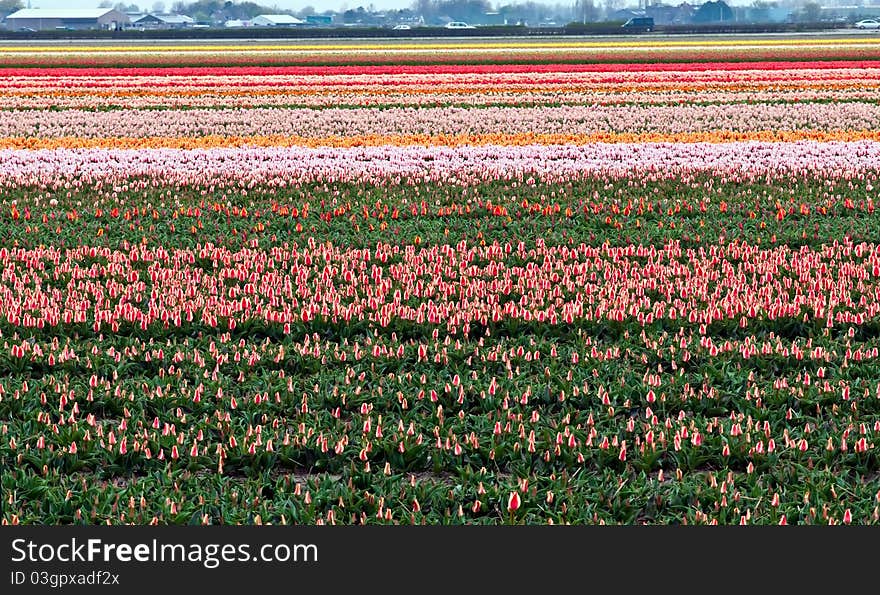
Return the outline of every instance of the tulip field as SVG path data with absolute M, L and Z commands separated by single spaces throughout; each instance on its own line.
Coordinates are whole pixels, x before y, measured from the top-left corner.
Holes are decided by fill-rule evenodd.
M 160 46 L 0 46 L 0 446 L 4 524 L 880 524 L 880 212 L 880 38 L 865 36 L 834 39 L 571 41 L 480 41 Z

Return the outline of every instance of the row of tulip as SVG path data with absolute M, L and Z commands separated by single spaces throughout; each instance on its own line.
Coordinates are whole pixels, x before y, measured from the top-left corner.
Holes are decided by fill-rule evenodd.
M 567 64 L 548 65 L 535 73 L 524 68 L 448 68 L 413 68 L 401 72 L 377 67 L 358 71 L 322 72 L 316 69 L 295 68 L 245 68 L 235 69 L 203 68 L 193 72 L 170 69 L 129 69 L 123 68 L 67 69 L 47 75 L 47 71 L 38 69 L 7 69 L 1 88 L 12 91 L 31 88 L 75 91 L 88 88 L 102 89 L 203 91 L 208 87 L 304 91 L 323 88 L 372 89 L 379 93 L 383 87 L 418 92 L 419 88 L 447 87 L 452 86 L 465 90 L 475 87 L 498 85 L 528 86 L 561 85 L 600 91 L 611 86 L 636 86 L 661 87 L 668 90 L 698 88 L 713 86 L 724 88 L 760 83 L 782 87 L 839 83 L 875 86 L 880 63 L 864 62 L 779 63 L 776 68 L 762 69 L 763 63 L 735 64 L 726 63 L 673 65 L 652 69 L 618 68 L 616 64 L 574 68 Z
M 477 75 L 488 76 L 511 75 L 527 75 L 546 76 L 561 73 L 575 74 L 582 73 L 613 74 L 622 75 L 635 71 L 643 73 L 674 72 L 682 73 L 760 71 L 764 72 L 805 71 L 874 70 L 879 63 L 875 60 L 752 61 L 732 62 L 728 61 L 706 62 L 695 61 L 668 63 L 652 62 L 635 66 L 627 62 L 515 64 L 507 62 L 496 64 L 465 63 L 461 64 L 409 64 L 320 66 L 227 66 L 111 67 L 61 67 L 49 70 L 43 67 L 22 67 L 10 66 L 3 69 L 4 76 L 17 78 L 72 77 L 181 77 L 190 78 L 234 76 L 239 77 L 266 77 L 289 76 L 336 77 L 340 82 L 350 77 L 363 77 L 417 75 L 423 76 Z
M 317 236 L 353 248 L 366 248 L 393 240 L 426 246 L 463 240 L 476 244 L 507 243 L 512 236 L 532 245 L 538 237 L 559 245 L 644 243 L 655 246 L 678 240 L 686 248 L 699 248 L 706 242 L 742 241 L 759 245 L 819 246 L 828 238 L 844 237 L 852 241 L 875 241 L 880 228 L 874 216 L 877 174 L 834 178 L 815 172 L 801 176 L 716 178 L 712 173 L 692 174 L 686 178 L 596 177 L 559 183 L 502 181 L 473 185 L 418 183 L 408 179 L 370 187 L 358 182 L 305 184 L 241 185 L 234 181 L 201 187 L 181 186 L 148 179 L 131 179 L 112 184 L 83 184 L 81 180 L 7 188 L 0 194 L 10 207 L 0 213 L 8 241 L 26 249 L 49 244 L 67 249 L 74 237 L 116 249 L 133 245 L 196 248 L 207 239 L 222 247 L 270 250 L 281 242 L 304 242 Z
M 75 248 L 0 249 L 0 263 L 4 268 L 0 297 L 0 319 L 15 329 L 55 327 L 92 321 L 95 333 L 106 327 L 116 334 L 123 326 L 148 331 L 152 325 L 186 327 L 192 323 L 232 329 L 249 321 L 282 327 L 287 334 L 294 325 L 368 323 L 386 327 L 406 322 L 425 327 L 442 327 L 446 333 L 469 335 L 471 327 L 532 321 L 554 325 L 613 321 L 638 329 L 665 320 L 701 325 L 731 321 L 746 329 L 753 320 L 818 319 L 823 325 L 862 324 L 880 315 L 880 246 L 864 243 L 854 246 L 833 245 L 817 251 L 779 246 L 763 249 L 738 242 L 699 250 L 670 245 L 658 250 L 632 246 L 548 246 L 539 240 L 535 247 L 504 245 L 470 246 L 463 240 L 456 245 L 440 244 L 429 248 L 395 244 L 352 250 L 327 242 L 310 249 L 241 249 L 235 252 L 207 245 L 181 250 L 134 248 L 127 252 L 89 246 Z
M 688 103 L 720 102 L 729 94 L 733 96 L 769 102 L 785 99 L 807 101 L 812 95 L 819 99 L 875 99 L 879 69 L 869 68 L 844 68 L 728 71 L 724 68 L 704 71 L 569 72 L 561 65 L 556 72 L 542 74 L 532 73 L 381 74 L 341 76 L 288 74 L 284 75 L 204 75 L 196 77 L 161 75 L 126 75 L 126 71 L 115 71 L 113 76 L 41 76 L 7 77 L 0 81 L 0 97 L 5 108 L 64 107 L 74 101 L 98 102 L 111 100 L 129 102 L 123 106 L 136 108 L 146 100 L 153 106 L 196 105 L 209 100 L 213 106 L 227 102 L 251 101 L 248 105 L 263 105 L 274 102 L 315 105 L 417 104 L 427 101 L 440 102 L 444 97 L 459 98 L 468 103 L 524 101 L 530 98 L 544 102 L 590 103 L 615 102 L 639 103 L 684 101 Z
M 652 64 L 663 63 L 728 61 L 805 61 L 876 60 L 879 47 L 875 39 L 863 38 L 828 40 L 774 40 L 765 38 L 732 46 L 725 42 L 687 40 L 659 45 L 640 41 L 593 42 L 525 40 L 519 43 L 466 40 L 425 40 L 415 43 L 389 44 L 362 42 L 315 44 L 301 43 L 281 44 L 217 45 L 90 46 L 86 45 L 52 46 L 7 46 L 1 49 L 2 67 L 60 68 L 111 67 L 149 67 L 311 65 L 315 66 L 366 65 L 477 64 L 608 63 Z
M 0 187 L 12 188 L 35 185 L 51 186 L 127 182 L 147 188 L 162 183 L 215 188 L 220 182 L 244 188 L 267 184 L 270 188 L 317 182 L 359 182 L 373 184 L 426 181 L 460 185 L 478 185 L 491 180 L 518 180 L 525 184 L 564 182 L 598 176 L 627 178 L 636 170 L 658 179 L 708 172 L 720 179 L 784 178 L 795 172 L 830 172 L 831 178 L 876 176 L 880 155 L 880 143 L 875 140 L 839 141 L 678 143 L 674 142 L 535 145 L 525 143 L 514 145 L 474 144 L 465 136 L 458 147 L 441 144 L 456 139 L 435 139 L 435 146 L 387 146 L 379 136 L 371 146 L 333 147 L 275 146 L 253 147 L 224 147 L 223 139 L 213 139 L 218 148 L 189 150 L 150 149 L 134 141 L 131 149 L 0 149 Z M 285 139 L 269 139 L 269 145 Z
M 302 87 L 286 91 L 277 87 L 240 89 L 217 85 L 209 89 L 144 89 L 136 91 L 124 86 L 69 90 L 35 86 L 18 88 L 5 93 L 0 82 L 0 111 L 33 110 L 56 111 L 70 109 L 89 111 L 111 110 L 222 109 L 283 108 L 341 109 L 382 108 L 422 108 L 503 106 L 521 108 L 572 106 L 614 106 L 679 105 L 693 103 L 696 95 L 697 105 L 834 103 L 853 102 L 876 104 L 878 85 L 871 82 L 836 82 L 790 85 L 785 89 L 772 82 L 727 87 L 674 85 L 649 87 L 622 86 L 604 87 L 581 85 L 525 86 L 497 85 L 460 87 L 448 85 L 400 89 L 387 87 L 351 89 Z
M 306 331 L 302 339 L 256 340 L 254 333 L 234 331 L 194 339 L 189 336 L 137 338 L 124 333 L 23 341 L 0 362 L 8 370 L 0 386 L 13 422 L 4 426 L 6 456 L 15 461 L 22 477 L 9 500 L 16 518 L 28 520 L 42 505 L 29 499 L 27 486 L 42 478 L 61 487 L 50 512 L 63 522 L 189 522 L 243 521 L 252 505 L 267 522 L 385 522 L 500 522 L 511 511 L 526 522 L 631 522 L 670 519 L 681 522 L 781 521 L 808 523 L 839 521 L 875 523 L 877 484 L 855 482 L 836 495 L 824 479 L 831 468 L 871 469 L 876 463 L 880 391 L 873 371 L 876 346 L 864 358 L 835 349 L 836 337 L 785 343 L 772 335 L 719 340 L 681 328 L 678 333 L 599 341 L 582 331 L 507 337 L 496 334 L 465 342 L 436 335 L 406 340 L 368 333 L 337 342 Z M 236 485 L 244 474 L 263 484 L 254 502 L 204 502 L 206 488 L 168 493 L 170 484 L 156 484 L 155 471 L 182 479 L 207 468 L 212 472 L 203 482 Z M 651 507 L 644 500 L 589 506 L 584 496 L 604 490 L 595 485 L 600 475 L 634 469 L 632 490 L 665 496 Z M 117 473 L 134 470 L 146 478 L 125 491 L 115 487 L 108 502 L 95 498 L 88 488 L 69 490 L 75 479 L 97 465 Z M 553 482 L 572 468 L 584 468 L 587 484 L 576 484 L 555 504 Z M 544 487 L 540 495 L 523 488 L 521 509 L 509 511 L 508 491 L 530 484 Z M 763 505 L 739 503 L 736 486 L 768 494 Z M 375 516 L 378 508 L 359 501 L 366 493 L 387 500 L 392 517 Z M 454 478 L 468 488 L 470 500 L 435 489 Z M 358 485 L 340 494 L 323 485 L 347 477 Z M 762 362 L 729 379 L 723 374 L 751 357 Z M 788 485 L 780 470 L 799 474 L 804 482 Z M 310 476 L 291 471 L 304 464 L 321 470 Z M 399 500 L 400 487 L 411 480 L 405 491 L 419 501 Z M 111 507 L 120 497 L 140 504 Z M 430 468 L 457 470 L 448 479 Z M 681 507 L 696 490 L 705 497 Z M 704 472 L 705 466 L 733 471 Z
M 736 132 L 813 130 L 830 131 L 880 130 L 880 105 L 874 102 L 798 103 L 792 104 L 777 103 L 644 106 L 600 106 L 596 105 L 508 107 L 391 107 L 348 109 L 286 109 L 273 108 L 128 110 L 91 112 L 73 109 L 46 112 L 42 110 L 6 111 L 6 119 L 0 119 L 0 137 L 56 138 L 61 137 L 107 138 L 132 137 L 264 136 L 325 137 L 418 135 L 555 134 L 586 135 L 600 133 L 648 133 L 677 134 L 722 131 Z

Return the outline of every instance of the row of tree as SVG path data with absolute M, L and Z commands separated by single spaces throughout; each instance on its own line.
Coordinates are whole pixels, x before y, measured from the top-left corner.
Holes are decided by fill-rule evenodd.
M 536 24 L 552 22 L 559 25 L 571 22 L 591 22 L 601 20 L 621 8 L 637 7 L 646 0 L 571 0 L 567 2 L 544 3 L 531 0 L 498 3 L 494 5 L 488 0 L 413 0 L 411 7 L 407 9 L 384 11 L 377 10 L 372 4 L 342 11 L 323 10 L 320 14 L 332 14 L 341 23 L 375 25 L 420 20 L 427 24 L 440 24 L 449 19 L 484 24 Z M 159 0 L 147 6 L 110 0 L 103 0 L 100 6 L 131 13 L 149 12 L 160 13 L 171 12 L 190 16 L 198 22 L 218 24 L 230 20 L 249 20 L 261 14 L 292 14 L 301 18 L 319 13 L 312 5 L 297 11 L 281 9 L 277 5 L 267 6 L 249 0 L 237 2 L 230 0 L 175 0 L 169 4 Z M 818 22 L 821 16 L 821 6 L 814 0 L 753 0 L 753 7 L 776 5 L 789 6 L 795 20 Z M 0 18 L 24 7 L 22 0 L 0 0 Z M 670 4 L 676 0 L 665 0 Z M 700 1 L 691 0 L 692 5 Z

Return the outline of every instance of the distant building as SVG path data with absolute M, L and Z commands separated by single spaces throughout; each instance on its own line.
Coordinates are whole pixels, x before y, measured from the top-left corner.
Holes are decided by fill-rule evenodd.
M 233 20 L 228 20 L 224 22 L 224 27 L 229 28 L 237 28 L 248 27 L 252 26 L 252 22 L 248 20 L 232 19 Z
M 178 29 L 195 26 L 195 20 L 187 15 L 150 13 L 142 16 L 131 22 L 135 27 L 147 29 Z
M 305 22 L 291 15 L 281 14 L 269 14 L 267 15 L 260 15 L 252 19 L 251 21 L 254 26 L 287 27 L 297 26 L 305 23 Z
M 306 17 L 305 24 L 312 26 L 328 26 L 333 24 L 333 15 L 308 15 Z
M 655 24 L 660 25 L 673 25 L 690 23 L 692 17 L 697 8 L 692 5 L 686 2 L 676 6 L 661 4 L 653 4 L 648 6 L 645 10 L 647 16 L 654 18 Z
M 735 20 L 733 10 L 722 0 L 713 1 L 711 0 L 700 5 L 694 13 L 691 19 L 693 23 L 704 24 L 712 23 L 710 24 L 733 23 Z
M 58 29 L 81 30 L 117 30 L 130 23 L 129 17 L 125 13 L 109 8 L 99 9 L 23 9 L 7 16 L 6 21 L 7 28 L 11 30 L 20 30 L 24 29 L 37 30 L 54 30 Z
M 821 6 L 821 18 L 824 20 L 845 20 L 856 21 L 865 18 L 875 18 L 880 17 L 880 5 L 842 5 L 832 6 Z
M 745 13 L 743 19 L 748 22 L 761 23 L 776 23 L 789 22 L 793 20 L 792 7 L 780 7 L 771 5 L 769 6 L 759 6 L 737 7 L 744 9 Z

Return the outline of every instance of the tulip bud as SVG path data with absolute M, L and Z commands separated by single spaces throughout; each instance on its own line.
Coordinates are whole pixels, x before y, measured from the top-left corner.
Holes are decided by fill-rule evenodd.
M 520 497 L 517 491 L 512 491 L 508 497 L 507 506 L 507 511 L 514 512 L 520 508 L 521 504 Z

